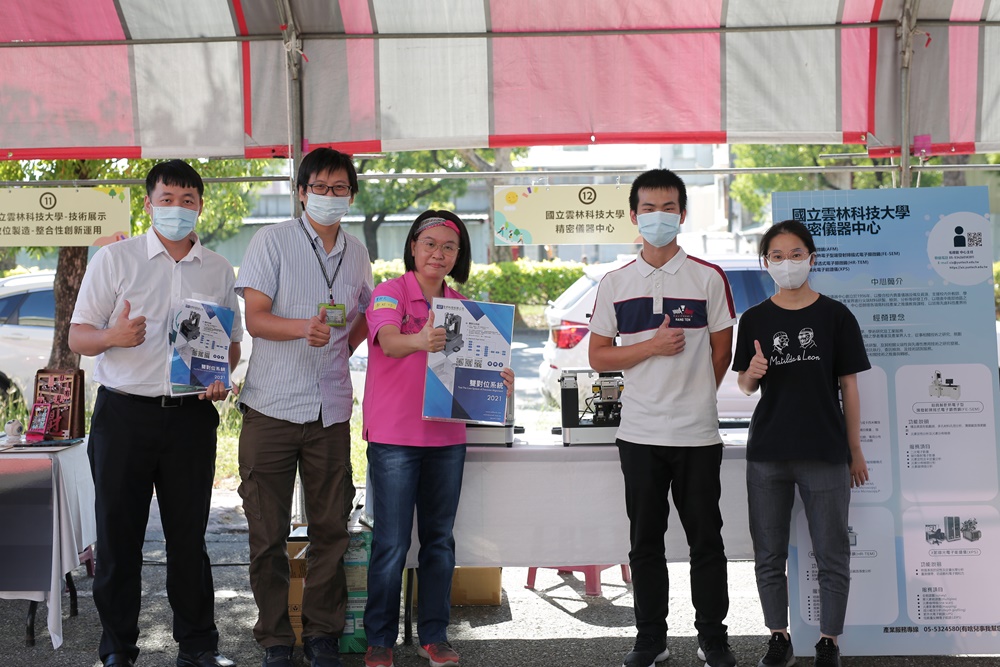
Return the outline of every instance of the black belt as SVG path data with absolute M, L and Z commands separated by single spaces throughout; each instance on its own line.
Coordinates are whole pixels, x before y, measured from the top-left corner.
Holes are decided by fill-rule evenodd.
M 171 396 L 167 395 L 150 397 L 132 394 L 106 386 L 102 387 L 110 392 L 130 399 L 141 403 L 145 403 L 157 405 L 164 408 L 173 408 L 180 407 L 186 404 L 190 405 L 195 401 L 199 400 L 197 395 L 179 396 Z

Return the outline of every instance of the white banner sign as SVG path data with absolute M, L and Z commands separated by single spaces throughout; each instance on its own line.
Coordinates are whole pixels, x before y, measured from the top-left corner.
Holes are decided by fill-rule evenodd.
M 51 188 L 31 187 L 0 189 L 0 247 L 38 247 L 101 246 L 127 237 L 130 232 L 129 188 L 123 186 L 103 187 L 89 188 Z
M 494 194 L 494 245 L 617 244 L 642 243 L 637 228 L 630 220 L 629 197 L 630 185 L 606 185 L 496 186 Z

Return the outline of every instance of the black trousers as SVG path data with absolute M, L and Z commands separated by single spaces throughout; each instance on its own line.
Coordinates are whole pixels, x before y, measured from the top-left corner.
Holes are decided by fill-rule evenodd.
M 109 391 L 102 387 L 98 392 L 90 432 L 88 451 L 96 488 L 97 562 L 93 592 L 103 629 L 99 652 L 102 659 L 112 653 L 125 653 L 135 659 L 138 654 L 142 553 L 152 494 L 155 487 L 166 544 L 166 588 L 173 615 L 173 635 L 181 650 L 192 654 L 218 648 L 218 634 L 214 620 L 214 585 L 204 537 L 208 519 L 215 463 L 218 413 L 211 401 L 186 398 L 180 407 L 167 407 Z
M 722 520 L 720 508 L 722 445 L 698 447 L 675 447 L 644 445 L 617 440 L 625 487 L 626 507 L 630 522 L 630 565 L 633 582 L 634 609 L 638 633 L 661 638 L 666 635 L 669 597 L 669 582 L 664 543 L 669 511 L 667 495 L 670 491 L 690 548 L 691 601 L 695 609 L 695 627 L 701 640 L 725 636 L 727 627 L 723 622 L 729 609 L 726 555 L 721 534 Z

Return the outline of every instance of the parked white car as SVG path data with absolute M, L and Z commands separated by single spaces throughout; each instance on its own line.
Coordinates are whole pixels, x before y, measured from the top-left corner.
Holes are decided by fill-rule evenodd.
M 0 392 L 7 393 L 13 387 L 23 396 L 29 396 L 33 390 L 36 371 L 46 366 L 50 357 L 55 317 L 55 305 L 53 289 L 55 273 L 50 271 L 0 278 Z M 232 373 L 234 382 L 242 382 L 246 373 L 247 364 L 252 348 L 252 339 L 246 333 L 241 346 L 241 359 Z M 88 401 L 92 399 L 92 386 L 94 358 L 81 355 L 81 364 L 88 382 Z M 242 311 L 243 303 L 241 298 L 240 305 Z
M 361 405 L 363 401 L 368 361 L 368 350 L 367 341 L 363 341 L 354 352 L 348 361 L 354 396 L 357 403 Z
M 559 378 L 564 368 L 588 368 L 589 331 L 588 326 L 600 281 L 606 273 L 632 261 L 633 256 L 607 263 L 591 265 L 584 269 L 585 274 L 545 309 L 545 316 L 551 334 L 544 344 L 542 361 L 539 368 L 542 391 L 548 399 L 558 404 L 560 400 Z M 703 258 L 723 268 L 730 283 L 738 317 L 751 306 L 774 294 L 774 283 L 755 255 L 730 255 Z M 747 397 L 737 386 L 737 373 L 728 371 L 717 394 L 720 419 L 742 419 L 751 417 L 760 393 Z M 735 347 L 736 334 L 734 329 L 733 341 Z

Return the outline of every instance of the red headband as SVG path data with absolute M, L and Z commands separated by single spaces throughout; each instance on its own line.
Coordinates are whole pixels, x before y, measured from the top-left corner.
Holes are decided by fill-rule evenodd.
M 414 234 L 414 238 L 427 229 L 438 226 L 445 226 L 453 231 L 461 237 L 461 233 L 457 225 L 453 221 L 438 217 L 431 217 L 424 220 L 417 229 Z

